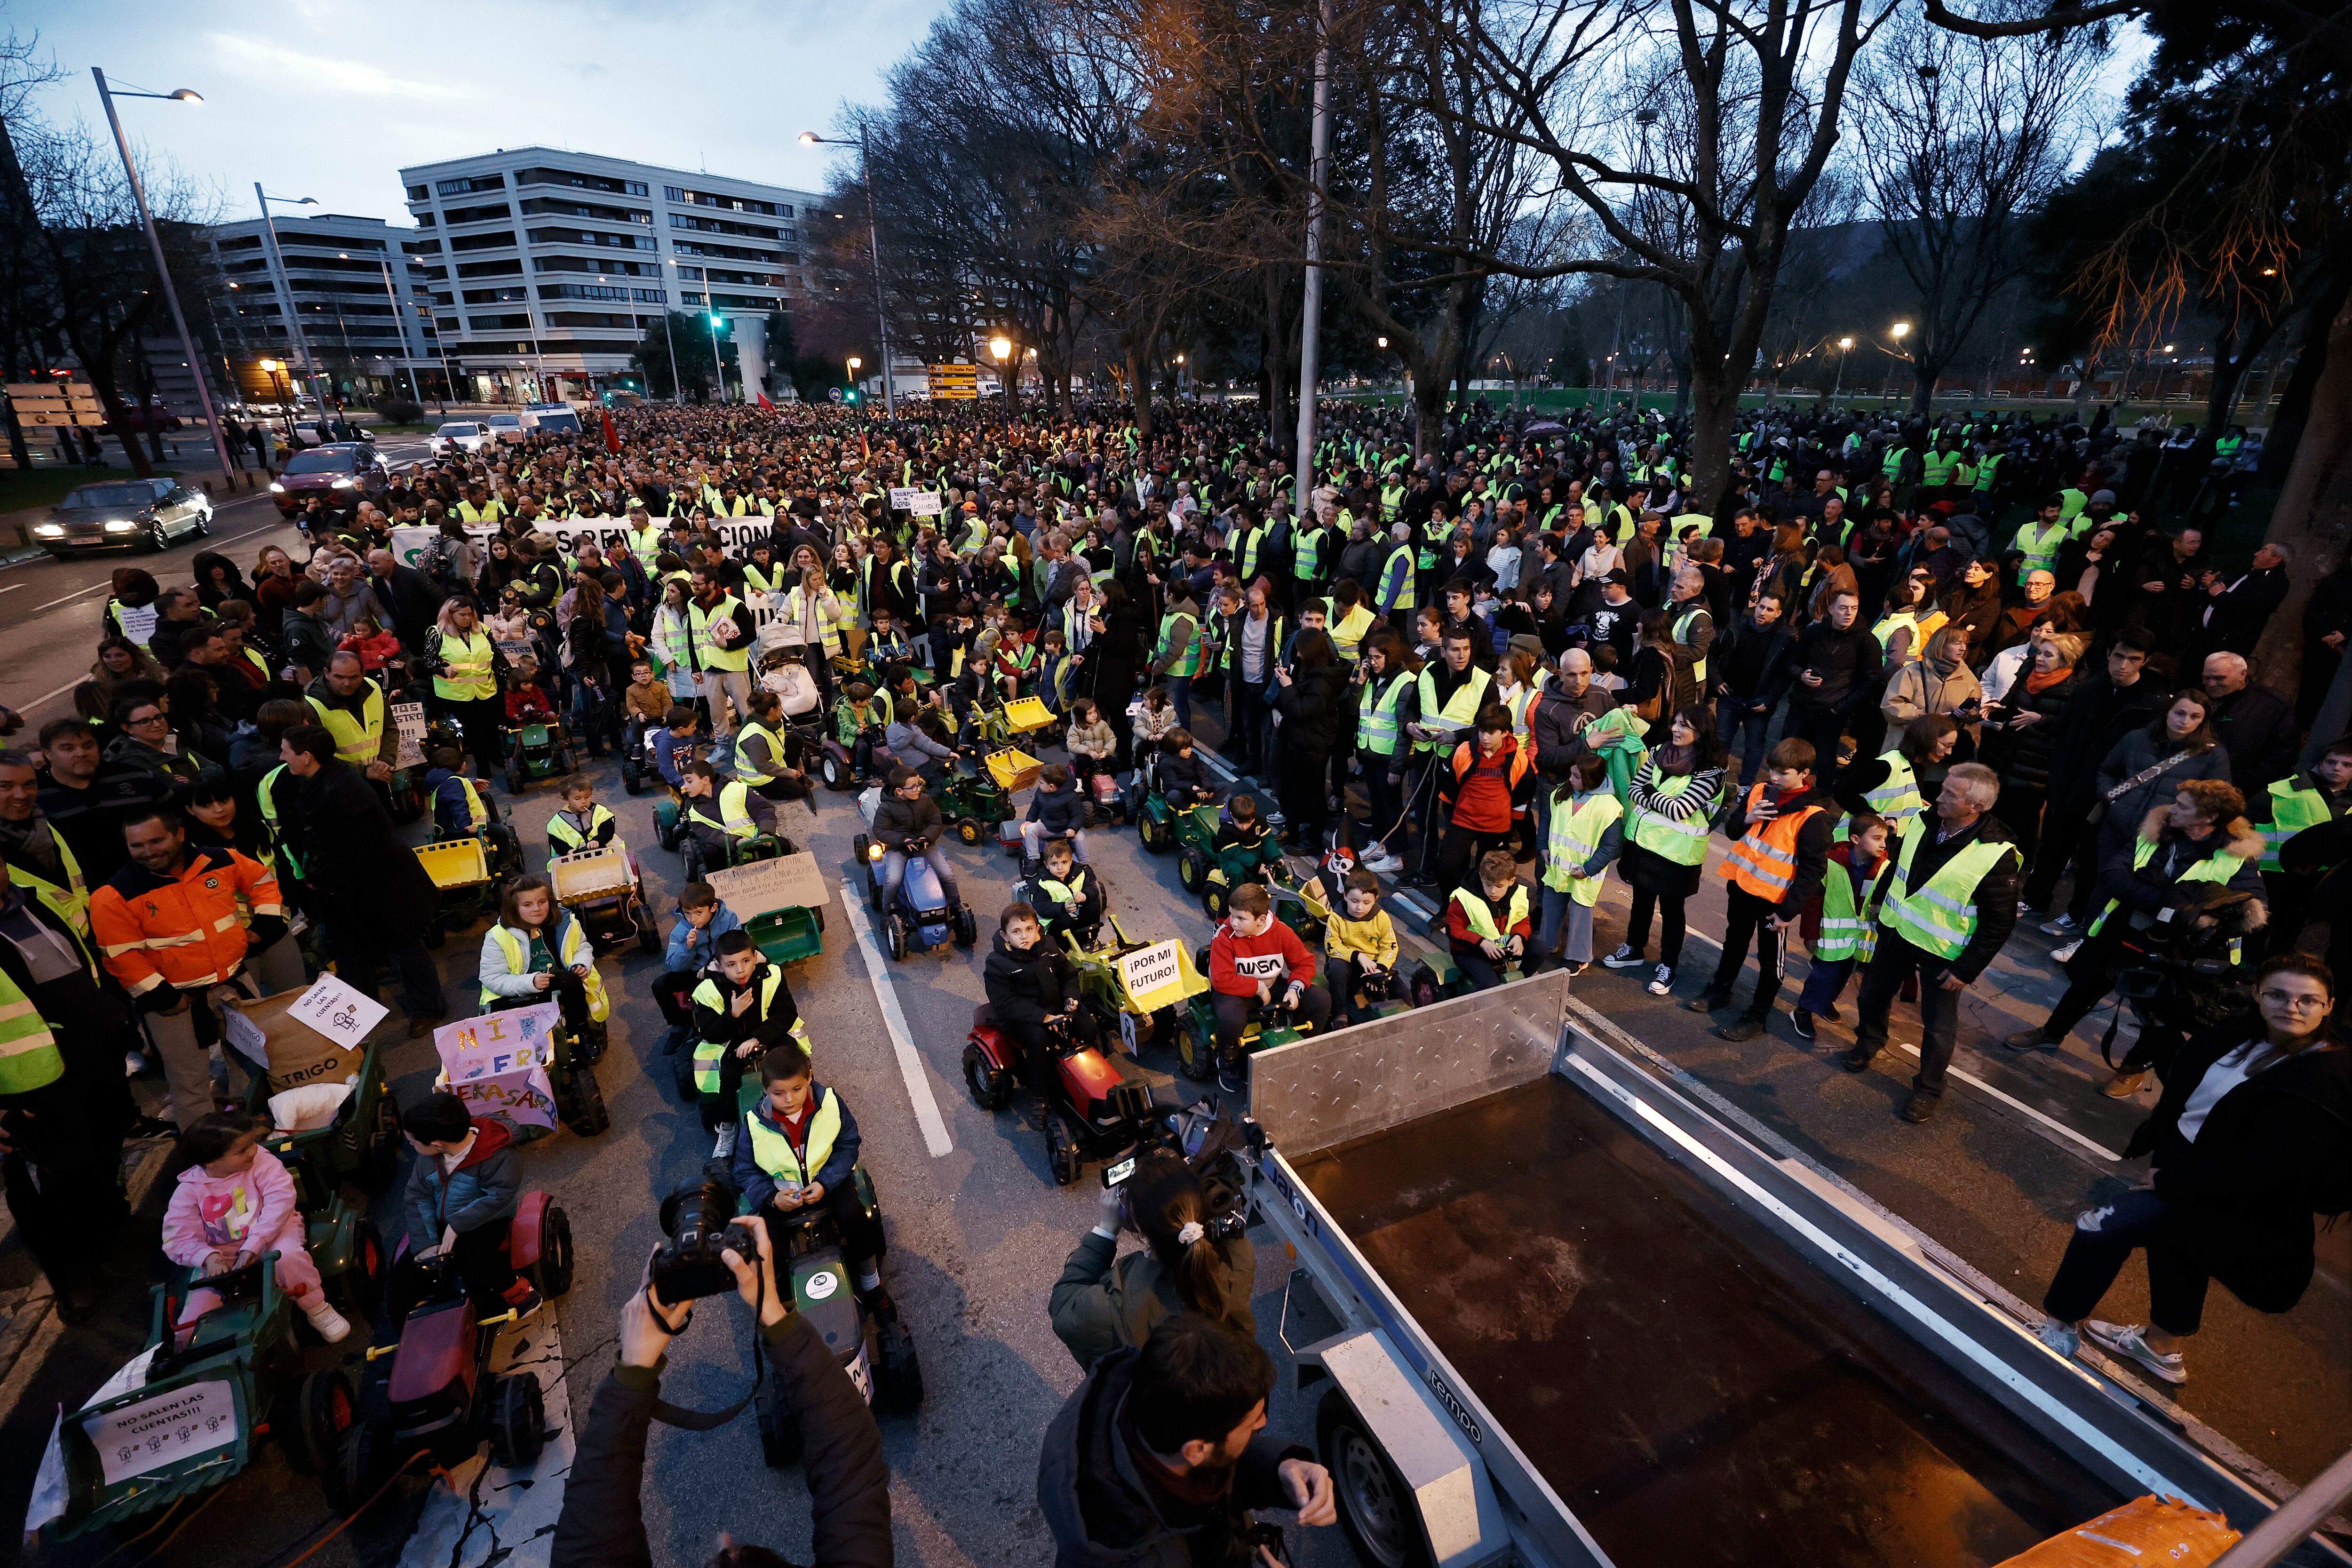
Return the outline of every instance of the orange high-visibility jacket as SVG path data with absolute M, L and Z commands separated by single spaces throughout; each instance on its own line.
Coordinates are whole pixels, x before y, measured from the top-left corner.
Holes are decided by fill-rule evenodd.
M 284 911 L 275 877 L 254 860 L 230 848 L 190 849 L 186 864 L 176 877 L 157 875 L 132 862 L 90 896 L 91 931 L 109 971 L 135 996 L 165 984 L 179 989 L 194 989 L 229 980 L 240 971 L 248 942 L 238 907 L 240 894 L 255 918 L 282 918 Z

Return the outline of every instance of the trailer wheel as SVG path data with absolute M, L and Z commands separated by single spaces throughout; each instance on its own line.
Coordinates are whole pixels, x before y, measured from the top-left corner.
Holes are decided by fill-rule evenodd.
M 1367 1430 L 1343 1392 L 1335 1386 L 1324 1394 L 1317 1414 L 1318 1447 L 1332 1477 L 1343 1529 L 1362 1559 L 1381 1568 L 1433 1568 L 1433 1562 L 1415 1517 L 1411 1490 L 1378 1443 Z

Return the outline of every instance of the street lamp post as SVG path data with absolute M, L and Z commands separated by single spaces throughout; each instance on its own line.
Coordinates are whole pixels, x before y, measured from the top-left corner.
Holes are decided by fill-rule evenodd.
M 383 264 L 383 276 L 388 300 L 393 309 L 393 322 L 402 353 L 400 357 L 408 363 L 406 366 L 412 392 L 412 399 L 421 405 L 422 399 L 413 362 L 414 356 L 406 352 L 409 347 L 405 317 L 394 290 L 387 253 Z
M 673 380 L 673 402 L 683 406 L 683 386 L 678 372 L 674 338 L 674 318 L 666 298 L 664 303 L 664 337 Z M 674 255 L 664 257 L 672 272 L 671 279 L 680 296 L 679 304 L 683 304 L 682 273 Z
M 1843 370 L 1854 340 L 1850 335 L 1838 340 L 1840 357 L 1831 401 L 1833 405 L 1842 390 Z
M 990 348 L 998 368 L 1001 392 L 1005 399 L 1008 432 L 1012 427 L 1013 421 L 1013 389 L 1006 377 L 1006 363 L 1013 350 L 1013 345 L 1007 336 L 1000 334 L 992 339 Z
M 710 340 L 714 361 L 714 373 L 716 379 L 716 401 L 722 404 L 726 401 L 723 363 L 719 358 L 719 352 L 716 333 L 721 318 L 714 311 L 707 311 Z M 706 300 L 709 298 L 706 291 Z
M 1908 321 L 1897 321 L 1890 330 L 1896 345 L 1895 358 L 1899 360 L 1905 357 L 1902 353 L 1902 342 L 1911 330 Z M 1894 374 L 1893 366 L 1890 365 L 1886 388 L 1882 399 L 1893 396 L 1892 382 Z
M 266 358 L 257 362 L 257 367 L 268 376 L 273 387 L 287 388 L 288 384 L 280 372 L 286 368 L 283 362 Z M 281 416 L 286 425 L 289 443 L 294 437 L 294 427 L 290 405 L 290 389 L 280 391 Z
M 882 374 L 887 416 L 895 420 L 895 392 L 890 345 L 878 254 L 878 227 L 871 173 L 870 135 L 867 127 L 861 121 L 858 142 L 861 152 L 861 177 L 868 199 L 869 256 L 874 273 Z M 824 137 L 811 132 L 803 132 L 798 138 L 803 145 L 847 145 L 845 140 Z
M 320 379 L 318 363 L 309 345 L 301 325 L 289 273 L 269 207 L 271 204 L 318 206 L 317 198 L 288 198 L 267 196 L 259 181 L 253 186 L 265 221 L 265 227 L 290 342 L 310 374 L 313 394 L 319 397 L 323 414 L 325 391 L 319 384 Z
M 93 66 L 92 72 L 157 268 L 158 277 L 194 380 L 201 407 L 219 458 L 225 484 L 234 482 L 230 476 L 235 466 L 230 459 L 222 426 L 211 400 L 204 362 L 196 353 L 133 160 L 103 70 Z M 167 94 L 127 92 L 121 96 L 195 103 L 204 101 L 193 89 L 182 89 Z
M 846 356 L 845 363 L 849 378 L 851 393 L 855 394 L 857 383 L 857 373 L 864 362 L 861 356 Z

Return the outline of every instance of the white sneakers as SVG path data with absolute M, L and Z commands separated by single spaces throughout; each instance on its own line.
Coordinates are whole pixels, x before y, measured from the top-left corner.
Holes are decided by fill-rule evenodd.
M 726 1160 L 730 1158 L 736 1145 L 740 1126 L 738 1122 L 730 1121 L 722 1124 L 717 1131 L 712 1158 L 719 1160 Z
M 1401 869 L 1403 862 L 1389 851 L 1383 843 L 1374 841 L 1359 856 L 1359 864 L 1364 868 L 1380 875 L 1391 875 Z
M 1614 951 L 1601 959 L 1602 966 L 1612 971 L 1637 969 L 1643 965 L 1645 960 L 1628 944 L 1621 943 Z
M 2071 962 L 2082 945 L 2084 939 L 2077 937 L 2053 950 L 2051 956 L 2053 962 L 2062 964 Z
M 2159 1353 L 2147 1344 L 2142 1325 L 2122 1325 L 2094 1319 L 2082 1324 L 2082 1332 L 2109 1352 L 2135 1363 L 2168 1384 L 2179 1385 L 2188 1380 L 2182 1352 Z
M 1652 980 L 1643 987 L 1648 994 L 1656 996 L 1664 996 L 1670 994 L 1675 973 L 1670 965 L 1661 963 L 1654 967 Z
M 321 1294 L 314 1298 L 305 1297 L 301 1300 L 302 1309 L 312 1326 L 328 1344 L 339 1342 L 350 1334 L 351 1323 L 332 1307 Z
M 2080 1350 L 2080 1334 L 2074 1326 L 2052 1317 L 2045 1317 L 2034 1329 L 2035 1338 L 2063 1358 L 2073 1359 Z

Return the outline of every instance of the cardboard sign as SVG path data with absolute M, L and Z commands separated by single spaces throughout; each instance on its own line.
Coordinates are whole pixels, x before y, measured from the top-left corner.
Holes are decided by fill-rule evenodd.
M 742 921 L 788 907 L 821 907 L 829 901 L 830 890 L 814 854 L 804 851 L 782 858 L 708 871 L 705 879 L 729 908 Z
M 188 1458 L 235 1444 L 240 1430 L 234 1387 L 227 1382 L 215 1380 L 187 1384 L 126 1407 L 88 1418 L 81 1425 L 100 1459 L 105 1486 L 168 1468 Z
M 943 510 L 940 493 L 903 487 L 891 487 L 887 492 L 890 508 L 918 516 L 937 515 Z
M 1172 939 L 1122 955 L 1118 961 L 1121 981 L 1136 1008 L 1148 1012 L 1179 1002 L 1184 996 L 1182 967 L 1179 942 Z
M 239 1007 L 224 1007 L 222 1013 L 226 1046 L 238 1053 L 257 1070 L 267 1070 L 268 1064 L 268 1038 L 263 1029 Z
M 365 1064 L 362 1042 L 324 1034 L 304 1019 L 299 1027 L 292 1016 L 293 1008 L 318 988 L 291 989 L 255 1001 L 229 1000 L 223 1008 L 227 1043 L 266 1077 L 269 1094 L 319 1083 L 342 1083 L 358 1074 Z M 367 1004 L 381 1016 L 387 1011 L 379 1005 Z
M 286 1010 L 287 1015 L 306 1024 L 328 1038 L 353 1048 L 360 1047 L 373 1028 L 390 1013 L 387 1005 L 361 994 L 331 973 L 324 973 Z
M 560 1004 L 547 1003 L 529 1007 L 491 1013 L 443 1026 L 436 1030 L 435 1043 L 452 1092 L 467 1103 L 472 1115 L 503 1123 L 511 1133 L 551 1130 L 557 1124 L 549 1065 L 554 1053 L 550 1036 L 561 1018 Z
M 396 754 L 394 766 L 402 769 L 419 768 L 425 763 L 422 747 L 426 727 L 425 706 L 420 702 L 402 702 L 390 705 L 389 713 L 396 733 Z

